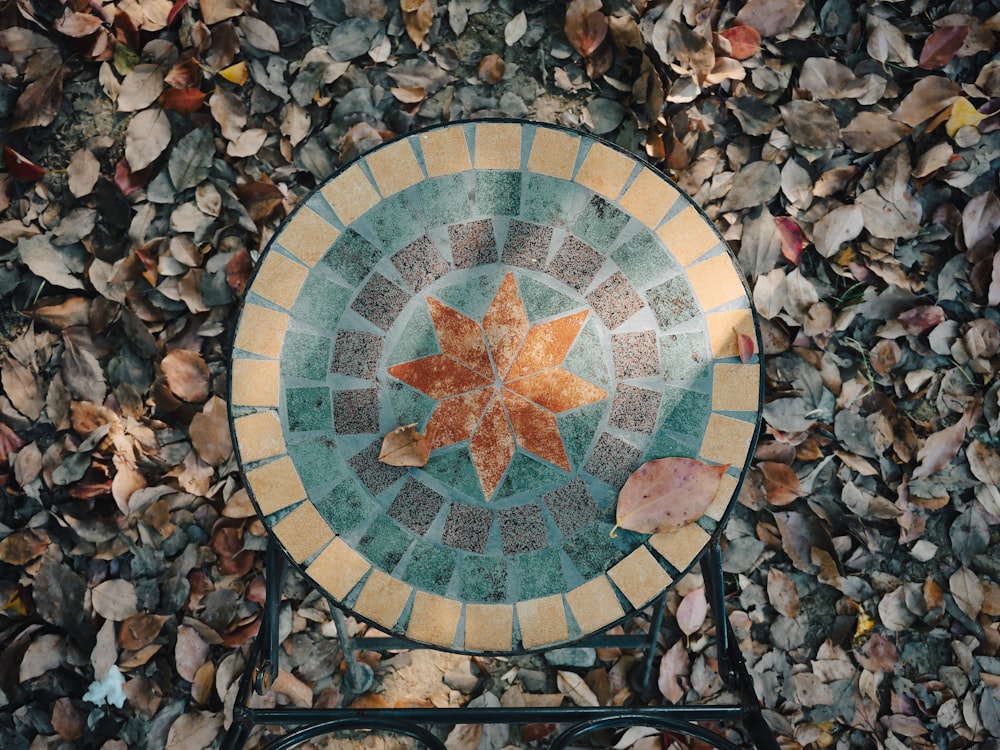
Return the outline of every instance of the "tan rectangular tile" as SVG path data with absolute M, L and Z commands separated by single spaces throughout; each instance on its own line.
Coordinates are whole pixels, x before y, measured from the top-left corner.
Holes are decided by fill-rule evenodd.
M 461 603 L 457 601 L 426 592 L 417 591 L 414 601 L 406 632 L 407 637 L 417 641 L 449 648 L 453 648 L 461 611 Z
M 738 483 L 736 478 L 727 473 L 722 476 L 719 488 L 713 501 L 705 511 L 704 515 L 717 521 L 721 521 L 732 499 Z
M 529 171 L 569 180 L 572 176 L 581 139 L 564 132 L 540 127 L 536 129 L 527 166 Z
M 692 206 L 688 206 L 660 227 L 657 233 L 671 252 L 682 266 L 688 266 L 706 253 L 720 242 L 712 227 L 699 211 Z
M 278 240 L 284 248 L 308 265 L 312 267 L 320 260 L 340 234 L 339 230 L 307 206 L 302 206 L 295 213 L 287 225 L 282 229 Z
M 671 577 L 656 560 L 646 547 L 640 546 L 608 571 L 608 575 L 618 588 L 635 608 L 643 607 L 664 590 L 672 581 Z
M 466 606 L 464 651 L 509 651 L 513 645 L 513 609 L 512 605 L 469 604 Z
M 710 416 L 698 457 L 711 462 L 732 465 L 738 468 L 742 467 L 746 459 L 755 429 L 754 423 L 736 419 L 714 413 Z
M 737 310 L 709 313 L 706 317 L 712 353 L 714 358 L 725 358 L 739 356 L 738 341 L 738 335 L 747 335 L 753 340 L 756 348 L 756 337 L 752 312 L 748 309 Z
M 611 201 L 617 199 L 635 166 L 635 161 L 627 156 L 602 144 L 595 143 L 588 152 L 575 178 L 576 182 L 595 191 Z
M 557 594 L 551 596 L 518 602 L 516 607 L 522 643 L 525 648 L 533 648 L 544 645 L 565 642 L 568 638 L 568 625 L 562 596 Z
M 268 252 L 263 259 L 261 266 L 253 280 L 252 291 L 285 309 L 290 309 L 295 301 L 308 273 L 308 268 L 276 252 Z
M 347 226 L 380 201 L 380 197 L 375 188 L 357 164 L 346 170 L 319 191 L 331 206 L 339 219 Z
M 474 150 L 475 168 L 480 169 L 500 169 L 519 170 L 521 166 L 521 151 L 522 129 L 520 125 L 512 123 L 480 123 L 475 126 L 475 146 Z
M 231 384 L 231 399 L 234 406 L 278 407 L 280 391 L 280 366 L 277 360 L 263 360 L 235 359 L 232 363 L 230 374 Z
M 650 229 L 655 229 L 660 223 L 679 195 L 678 191 L 661 177 L 647 168 L 640 172 L 620 200 L 620 205 Z
M 241 459 L 245 464 L 286 453 L 286 448 L 279 419 L 275 411 L 264 411 L 240 417 L 234 420 L 234 429 Z
M 398 140 L 369 153 L 366 160 L 379 190 L 385 198 L 392 195 L 424 179 L 424 174 L 416 158 L 410 140 Z
M 336 599 L 342 602 L 372 566 L 338 536 L 316 557 L 306 570 L 307 574 Z
M 472 167 L 469 148 L 464 128 L 459 126 L 454 126 L 441 129 L 431 130 L 420 135 L 420 142 L 428 177 L 432 178 L 444 175 L 470 170 Z
M 695 524 L 690 524 L 674 531 L 652 535 L 649 540 L 650 545 L 675 567 L 680 570 L 686 569 L 709 541 L 710 535 L 699 526 Z
M 263 514 L 267 515 L 306 499 L 306 493 L 291 459 L 287 455 L 249 471 L 246 475 L 247 483 Z
M 625 614 L 607 576 L 601 575 L 566 593 L 566 598 L 574 617 L 584 634 L 598 632 L 617 620 L 623 618 Z
M 363 587 L 354 606 L 354 610 L 362 616 L 387 629 L 393 629 L 413 591 L 412 587 L 376 568 L 372 570 Z
M 313 505 L 307 502 L 300 505 L 274 525 L 272 530 L 294 561 L 302 563 L 334 539 L 335 534 Z
M 728 253 L 723 253 L 688 268 L 687 273 L 692 289 L 705 312 L 745 295 L 745 289 Z
M 290 316 L 281 312 L 251 304 L 246 304 L 240 317 L 239 328 L 234 341 L 233 347 L 274 359 L 279 356 Z
M 760 367 L 755 364 L 741 364 L 719 363 L 714 366 L 712 410 L 733 411 L 756 411 L 759 405 Z

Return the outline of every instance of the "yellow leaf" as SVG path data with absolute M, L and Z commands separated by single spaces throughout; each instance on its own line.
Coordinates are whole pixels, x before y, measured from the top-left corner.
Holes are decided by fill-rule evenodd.
M 964 97 L 960 97 L 952 104 L 950 116 L 946 124 L 946 131 L 949 137 L 954 137 L 957 132 L 963 127 L 968 126 L 977 126 L 987 115 L 978 112 L 972 103 Z
M 378 461 L 395 466 L 424 466 L 427 462 L 429 454 L 429 446 L 424 436 L 415 429 L 415 424 L 398 427 L 384 437 Z
M 859 610 L 859 615 L 857 621 L 856 628 L 853 637 L 854 643 L 860 643 L 874 627 L 875 621 L 862 610 Z
M 236 85 L 241 86 L 248 80 L 248 69 L 245 61 L 241 61 L 219 71 L 219 75 L 227 81 Z

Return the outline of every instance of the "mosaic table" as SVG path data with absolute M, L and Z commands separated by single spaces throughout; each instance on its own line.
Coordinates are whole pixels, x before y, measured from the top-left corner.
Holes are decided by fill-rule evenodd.
M 676 186 L 625 151 L 586 135 L 542 124 L 477 120 L 427 129 L 382 145 L 340 171 L 306 199 L 273 237 L 248 288 L 236 329 L 231 366 L 230 409 L 238 456 L 259 515 L 298 569 L 338 604 L 389 633 L 438 648 L 471 652 L 512 652 L 560 646 L 600 631 L 647 605 L 696 561 L 727 516 L 750 458 L 761 409 L 761 361 L 739 358 L 738 336 L 760 343 L 744 281 L 727 246 L 708 220 Z M 651 535 L 612 530 L 618 490 L 643 461 L 669 456 L 693 457 L 728 468 L 716 498 L 697 522 L 674 532 Z M 425 466 L 401 468 L 378 461 L 383 436 L 410 423 L 426 436 L 431 451 Z

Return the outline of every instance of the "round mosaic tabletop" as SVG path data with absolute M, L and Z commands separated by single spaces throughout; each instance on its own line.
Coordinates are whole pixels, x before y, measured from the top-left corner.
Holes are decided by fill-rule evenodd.
M 430 128 L 387 143 L 342 169 L 304 202 L 273 237 L 245 294 L 232 352 L 230 410 L 238 456 L 260 517 L 301 571 L 341 606 L 387 631 L 433 647 L 471 652 L 511 652 L 559 646 L 602 630 L 648 604 L 695 562 L 730 509 L 749 460 L 759 424 L 762 383 L 759 338 L 743 278 L 728 248 L 710 222 L 674 184 L 627 152 L 587 135 L 543 124 L 512 121 L 472 121 Z M 697 522 L 662 535 L 612 530 L 618 491 L 644 461 L 673 455 L 729 466 L 715 500 Z M 383 437 L 398 427 L 414 424 L 431 448 L 425 465 L 402 468 L 379 461 Z M 739 336 L 756 342 L 752 358 L 739 357 Z

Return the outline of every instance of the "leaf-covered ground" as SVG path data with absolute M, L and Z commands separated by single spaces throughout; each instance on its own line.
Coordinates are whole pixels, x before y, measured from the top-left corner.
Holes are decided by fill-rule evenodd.
M 0 5 L 0 288 L 4 301 L 0 327 L 0 746 L 7 748 L 196 748 L 216 744 L 232 707 L 234 683 L 261 615 L 263 530 L 240 483 L 226 422 L 227 342 L 239 292 L 282 216 L 343 161 L 414 127 L 468 116 L 505 115 L 554 121 L 605 135 L 663 168 L 704 207 L 736 249 L 764 321 L 767 361 L 766 435 L 725 539 L 729 614 L 783 748 L 996 748 L 1000 730 L 1000 490 L 1000 344 L 997 164 L 1000 159 L 1000 10 L 996 1 L 851 3 L 847 0 L 494 1 L 490 0 L 115 0 L 11 0 Z M 391 699 L 456 704 L 488 694 L 510 701 L 633 702 L 623 674 L 633 654 L 601 650 L 596 666 L 546 675 L 538 659 L 477 660 L 429 693 Z M 326 602 L 293 580 L 282 609 L 283 663 L 273 701 L 330 706 L 340 698 L 340 659 Z M 709 702 L 720 694 L 700 580 L 692 575 L 671 596 L 664 642 L 657 701 Z M 457 731 L 452 748 L 530 746 L 548 731 L 537 727 L 518 733 Z M 631 734 L 619 747 L 683 747 L 677 739 Z M 402 661 L 374 658 L 381 679 L 405 668 Z

